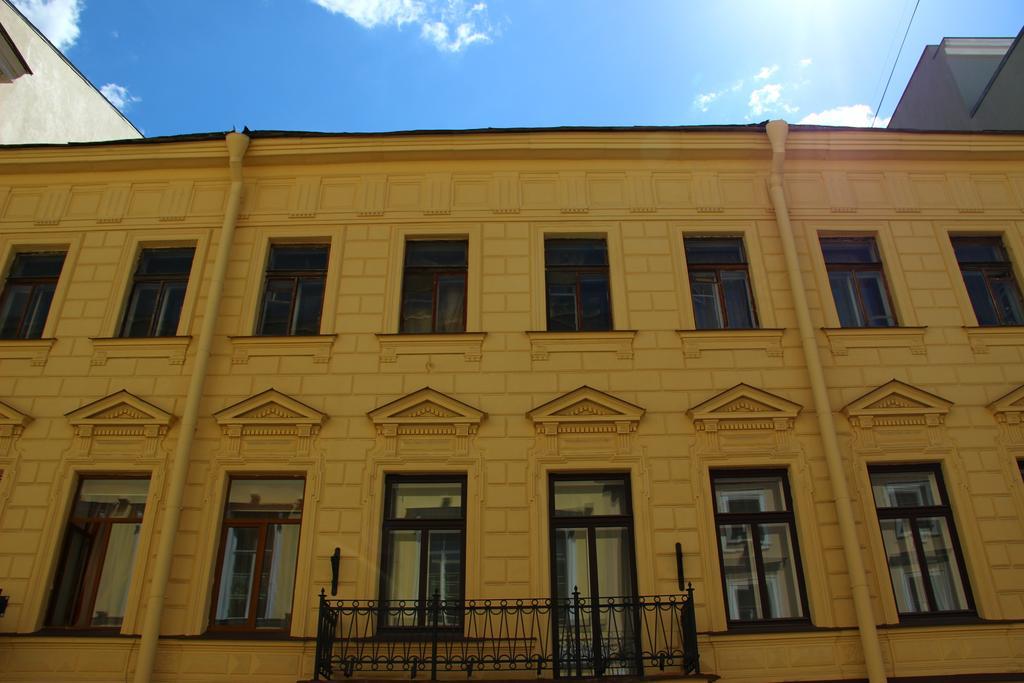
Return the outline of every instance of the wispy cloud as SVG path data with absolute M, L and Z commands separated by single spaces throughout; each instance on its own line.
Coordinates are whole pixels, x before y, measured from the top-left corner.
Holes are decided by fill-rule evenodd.
M 130 106 L 135 103 L 140 102 L 141 98 L 131 94 L 126 87 L 115 83 L 107 83 L 99 88 L 100 92 L 119 110 L 123 112 Z
M 804 58 L 799 61 L 798 64 L 802 68 L 810 66 L 813 63 L 811 58 Z
M 694 99 L 693 106 L 703 112 L 707 112 L 712 103 L 728 93 L 739 91 L 743 86 L 744 82 L 740 80 L 729 87 L 720 90 L 703 93 L 698 94 Z
M 783 97 L 784 85 L 776 83 L 770 83 L 752 91 L 749 97 L 748 104 L 750 115 L 759 116 L 773 112 L 793 113 L 800 108 L 790 105 Z
M 766 80 L 776 73 L 779 69 L 779 65 L 773 65 L 769 66 L 763 66 L 754 77 L 755 80 Z
M 420 26 L 420 36 L 440 50 L 446 52 L 460 52 L 472 44 L 490 42 L 496 31 L 489 21 L 486 2 L 477 2 L 471 5 L 463 0 L 311 0 L 331 13 L 343 14 L 368 30 L 378 26 L 394 26 L 400 28 L 407 24 Z
M 797 123 L 803 124 L 832 126 L 865 127 L 871 127 L 874 113 L 871 107 L 866 104 L 857 104 L 836 107 L 819 112 L 809 114 Z M 874 127 L 887 127 L 890 118 L 879 118 L 874 121 Z
M 62 51 L 66 51 L 74 45 L 80 34 L 79 23 L 83 2 L 79 0 L 13 0 L 13 4 L 38 28 L 56 48 Z

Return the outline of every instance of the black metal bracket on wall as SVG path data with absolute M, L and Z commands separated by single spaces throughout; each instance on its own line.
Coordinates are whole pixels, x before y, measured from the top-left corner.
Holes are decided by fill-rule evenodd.
M 339 577 L 341 553 L 340 548 L 336 547 L 333 553 L 330 557 L 330 561 L 332 570 L 331 587 L 330 592 L 332 596 L 337 596 Z

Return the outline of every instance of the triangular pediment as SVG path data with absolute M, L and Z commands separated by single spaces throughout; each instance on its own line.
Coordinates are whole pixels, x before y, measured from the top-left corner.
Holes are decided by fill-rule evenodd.
M 65 415 L 71 424 L 76 426 L 91 425 L 169 425 L 174 419 L 171 414 L 127 391 L 121 390 L 70 412 Z
M 894 379 L 856 399 L 843 408 L 843 413 L 849 417 L 871 416 L 875 417 L 892 416 L 946 415 L 953 403 L 936 395 L 898 380 Z
M 527 416 L 536 423 L 608 422 L 639 422 L 646 409 L 585 385 L 544 403 L 528 412 Z
M 417 424 L 479 424 L 485 415 L 482 411 L 429 387 L 425 387 L 379 407 L 368 413 L 368 417 L 377 425 L 388 424 L 400 425 Z
M 1024 384 L 993 402 L 988 407 L 993 413 L 998 416 L 1009 414 L 1019 414 L 1024 413 Z
M 756 420 L 793 419 L 801 412 L 802 406 L 785 398 L 746 384 L 741 383 L 714 396 L 690 408 L 688 413 L 695 421 L 716 420 Z
M 216 421 L 222 425 L 321 425 L 326 418 L 325 414 L 297 400 L 274 389 L 269 389 L 223 409 L 214 414 Z
M 15 427 L 22 428 L 30 422 L 32 418 L 0 400 L 0 427 Z

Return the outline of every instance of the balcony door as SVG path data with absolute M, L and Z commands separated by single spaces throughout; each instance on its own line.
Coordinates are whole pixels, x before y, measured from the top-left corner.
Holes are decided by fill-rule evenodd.
M 550 480 L 552 562 L 553 628 L 557 645 L 555 674 L 561 676 L 635 675 L 639 673 L 639 653 L 633 531 L 628 475 L 556 475 Z

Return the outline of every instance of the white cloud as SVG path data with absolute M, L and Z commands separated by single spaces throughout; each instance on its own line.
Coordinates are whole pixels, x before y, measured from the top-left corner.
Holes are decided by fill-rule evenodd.
M 743 80 L 739 80 L 729 87 L 714 91 L 698 94 L 694 99 L 693 106 L 703 112 L 707 112 L 711 104 L 722 96 L 731 92 L 735 92 L 741 89 L 744 83 Z
M 141 98 L 131 95 L 126 87 L 115 83 L 107 83 L 99 88 L 100 92 L 119 110 L 123 111 L 132 104 L 141 101 Z
M 495 32 L 487 17 L 487 3 L 477 2 L 467 7 L 466 0 L 311 0 L 331 13 L 343 14 L 368 30 L 379 25 L 401 27 L 406 24 L 419 24 L 421 37 L 433 44 L 437 49 L 446 52 L 458 52 L 475 43 L 490 42 Z
M 789 114 L 797 112 L 800 107 L 793 106 L 783 99 L 783 84 L 767 84 L 751 92 L 749 97 L 748 104 L 751 116 L 760 116 L 769 112 L 783 112 Z
M 758 73 L 754 76 L 755 80 L 766 80 L 776 73 L 779 69 L 779 65 L 773 65 L 769 66 L 765 66 L 760 69 Z
M 809 66 L 813 63 L 811 58 L 804 58 L 799 61 L 798 64 L 801 67 L 805 67 Z
M 13 0 L 14 4 L 47 38 L 53 45 L 61 51 L 65 51 L 74 45 L 80 33 L 79 24 L 80 14 L 84 3 L 80 0 Z
M 819 112 L 809 114 L 802 119 L 798 123 L 802 124 L 832 126 L 865 127 L 872 127 L 873 112 L 870 106 L 865 104 L 857 104 L 837 107 Z M 874 121 L 874 127 L 887 127 L 890 118 L 880 118 Z

